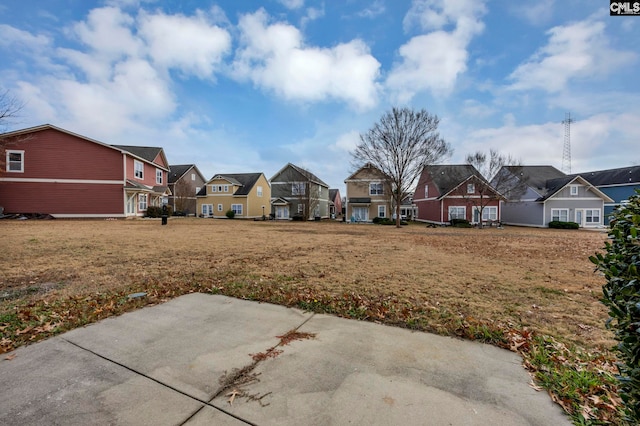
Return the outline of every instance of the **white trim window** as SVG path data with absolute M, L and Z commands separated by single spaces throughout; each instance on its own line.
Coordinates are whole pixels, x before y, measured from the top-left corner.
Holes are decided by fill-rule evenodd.
M 597 224 L 601 223 L 601 210 L 599 209 L 586 209 L 585 212 L 585 223 L 590 224 Z
M 202 204 L 201 208 L 201 212 L 204 217 L 209 217 L 213 216 L 213 205 L 211 204 Z
M 194 181 L 196 180 L 196 176 L 195 173 L 192 173 L 191 176 L 191 180 Z
M 257 186 L 257 195 L 258 197 L 262 197 L 263 195 L 263 187 L 261 186 Z
M 551 209 L 551 220 L 553 221 L 557 221 L 568 222 L 569 218 L 569 210 L 567 209 Z
M 231 206 L 231 210 L 236 214 L 234 215 L 239 215 L 239 216 L 243 214 L 243 205 L 241 204 L 232 204 Z
M 482 211 L 482 220 L 485 221 L 496 221 L 498 220 L 498 216 L 497 212 L 498 212 L 497 206 L 485 206 Z
M 217 187 L 216 185 L 212 185 L 211 187 L 211 191 L 212 193 L 216 193 L 217 191 Z
M 386 206 L 384 205 L 379 205 L 378 208 L 378 217 L 383 218 L 387 217 L 386 216 Z
M 160 169 L 156 168 L 156 182 L 158 185 L 162 185 L 163 183 L 163 171 Z
M 377 182 L 375 183 L 370 183 L 369 195 L 384 195 L 384 192 L 383 183 Z
M 224 186 L 223 188 L 225 193 L 228 192 L 229 192 L 229 185 L 224 185 Z
M 293 182 L 291 185 L 291 194 L 294 195 L 305 195 L 306 193 L 306 187 L 305 182 Z
M 424 198 L 428 198 L 429 195 L 428 184 L 425 184 L 424 191 Z
M 148 202 L 148 198 L 147 194 L 138 194 L 138 210 L 141 211 L 145 211 L 147 210 Z
M 299 214 L 303 214 L 304 212 L 304 204 L 298 204 L 297 207 L 297 213 Z
M 141 162 L 137 160 L 134 160 L 134 177 L 138 179 L 144 179 L 144 163 Z
M 448 216 L 449 220 L 456 219 L 466 219 L 466 207 L 462 206 L 450 206 L 448 209 Z
M 577 196 L 579 193 L 579 186 L 577 185 L 570 185 L 570 195 L 573 196 Z
M 16 173 L 24 173 L 24 150 L 6 150 L 6 171 Z
M 467 186 L 467 193 L 470 194 L 474 194 L 475 192 L 475 187 L 474 183 L 468 183 Z
M 223 210 L 223 204 L 218 204 L 217 206 L 217 210 L 218 212 L 222 212 Z
M 195 187 L 195 194 L 198 194 L 200 192 L 201 188 L 199 187 Z

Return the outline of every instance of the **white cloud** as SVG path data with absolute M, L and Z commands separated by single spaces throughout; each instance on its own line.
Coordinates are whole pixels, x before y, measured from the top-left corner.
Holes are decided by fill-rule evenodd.
M 30 33 L 5 24 L 0 24 L 0 47 L 10 47 L 14 48 L 20 46 L 21 50 L 26 50 L 31 52 L 40 50 L 46 48 L 51 44 L 51 40 L 47 37 L 42 35 L 33 35 Z
M 382 14 L 387 10 L 384 4 L 381 0 L 376 0 L 366 8 L 356 14 L 360 17 L 372 19 Z
M 304 0 L 277 0 L 278 2 L 288 9 L 295 10 L 293 9 L 298 9 L 304 6 Z
M 411 8 L 404 19 L 405 30 L 408 31 L 416 27 L 421 30 L 431 32 L 413 37 L 399 49 L 401 60 L 393 66 L 386 82 L 388 88 L 399 102 L 406 103 L 418 92 L 429 90 L 437 94 L 447 94 L 452 91 L 459 76 L 466 71 L 468 55 L 467 48 L 472 38 L 483 31 L 484 25 L 479 19 L 485 12 L 484 2 L 472 0 L 457 1 L 437 0 L 414 0 Z
M 234 63 L 235 78 L 252 80 L 257 86 L 273 91 L 286 99 L 306 101 L 321 101 L 329 99 L 343 100 L 359 108 L 370 108 L 377 103 L 377 90 L 376 79 L 379 73 L 380 64 L 370 53 L 364 42 L 356 40 L 329 48 L 311 47 L 305 46 L 300 30 L 286 23 L 269 24 L 266 12 L 261 9 L 255 13 L 242 16 L 239 25 L 242 47 L 237 51 Z
M 564 90 L 570 80 L 579 79 L 588 79 L 604 76 L 622 66 L 628 65 L 636 60 L 636 54 L 613 49 L 609 44 L 605 31 L 605 24 L 600 21 L 585 20 L 564 26 L 557 26 L 548 31 L 549 39 L 548 43 L 537 52 L 526 62 L 518 66 L 509 77 L 514 83 L 508 87 L 513 90 L 525 90 L 538 89 L 553 93 Z
M 357 146 L 360 141 L 360 133 L 354 130 L 343 134 L 339 135 L 335 143 L 329 146 L 329 149 L 335 152 L 344 153 L 349 153 L 353 151 Z
M 181 15 L 167 15 L 162 13 L 152 14 L 141 13 L 139 20 L 139 33 L 147 43 L 149 53 L 154 63 L 167 68 L 176 68 L 187 74 L 194 74 L 202 78 L 210 77 L 217 66 L 221 63 L 223 55 L 229 52 L 231 45 L 231 36 L 227 31 L 209 23 L 201 12 L 191 18 Z
M 520 0 L 522 1 L 512 3 L 508 6 L 511 13 L 524 19 L 534 25 L 541 25 L 549 21 L 553 16 L 556 0 Z

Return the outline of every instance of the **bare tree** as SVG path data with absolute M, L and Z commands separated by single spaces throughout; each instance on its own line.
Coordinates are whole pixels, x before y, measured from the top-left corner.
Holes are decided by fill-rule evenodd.
M 452 152 L 450 145 L 442 139 L 437 131 L 439 123 L 439 118 L 423 109 L 417 112 L 408 108 L 394 108 L 390 111 L 385 113 L 373 127 L 364 134 L 360 134 L 360 142 L 351 154 L 354 165 L 360 165 L 369 162 L 390 178 L 396 216 L 396 227 L 400 227 L 401 218 L 400 209 L 402 199 L 411 192 L 415 182 L 426 165 L 437 163 Z
M 189 202 L 195 200 L 195 190 L 193 186 L 185 179 L 180 179 L 175 183 L 174 188 L 174 212 L 185 212 L 192 213 L 189 209 L 194 202 Z M 195 211 L 195 207 L 193 210 Z
M 3 135 L 7 130 L 11 121 L 19 116 L 20 111 L 24 108 L 24 104 L 19 99 L 12 95 L 8 90 L 0 91 L 0 170 L 4 170 L 6 166 L 6 159 L 4 153 L 6 148 L 13 145 L 28 139 L 30 136 L 12 137 L 14 138 L 6 137 Z
M 506 173 L 502 173 L 504 166 L 509 166 L 512 171 L 522 167 L 520 162 L 510 155 L 503 155 L 491 148 L 488 155 L 480 151 L 466 156 L 466 163 L 471 165 L 481 174 L 474 181 L 475 190 L 472 198 L 469 194 L 464 195 L 468 202 L 475 207 L 479 215 L 479 227 L 483 228 L 483 213 L 486 206 L 492 202 L 497 200 L 508 199 L 517 193 L 521 192 L 526 188 L 526 184 L 522 180 L 514 179 L 512 174 Z

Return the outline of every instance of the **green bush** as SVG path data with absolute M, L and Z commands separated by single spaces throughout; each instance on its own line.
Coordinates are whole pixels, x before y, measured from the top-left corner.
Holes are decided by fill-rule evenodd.
M 451 226 L 455 227 L 466 228 L 471 228 L 472 226 L 468 220 L 464 219 L 451 219 L 450 222 Z
M 554 221 L 552 221 L 548 223 L 549 228 L 562 229 L 579 229 L 579 224 L 575 222 Z
M 227 218 L 232 219 L 234 219 L 235 215 L 235 212 L 232 210 L 228 210 L 225 214 Z
M 304 217 L 301 215 L 299 214 L 295 214 L 297 215 L 292 216 L 292 220 L 295 221 L 304 221 Z
M 599 253 L 589 258 L 605 276 L 607 282 L 603 287 L 603 302 L 609 309 L 609 317 L 606 326 L 614 331 L 616 340 L 620 343 L 615 347 L 621 361 L 617 366 L 619 373 L 618 377 L 620 384 L 619 394 L 623 401 L 626 420 L 631 424 L 640 424 L 640 277 L 638 273 L 640 266 L 640 241 L 638 237 L 640 225 L 640 190 L 636 190 L 637 195 L 631 196 L 627 205 L 619 207 L 612 215 L 610 223 L 611 229 L 609 233 L 610 241 L 605 243 L 605 254 Z

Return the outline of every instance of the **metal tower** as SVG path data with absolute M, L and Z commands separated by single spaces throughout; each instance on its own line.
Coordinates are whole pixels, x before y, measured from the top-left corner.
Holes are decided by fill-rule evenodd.
M 562 122 L 564 125 L 564 141 L 562 161 L 562 171 L 568 174 L 571 174 L 571 156 L 570 133 L 570 125 L 574 120 L 571 118 L 570 113 L 565 113 L 565 118 Z

